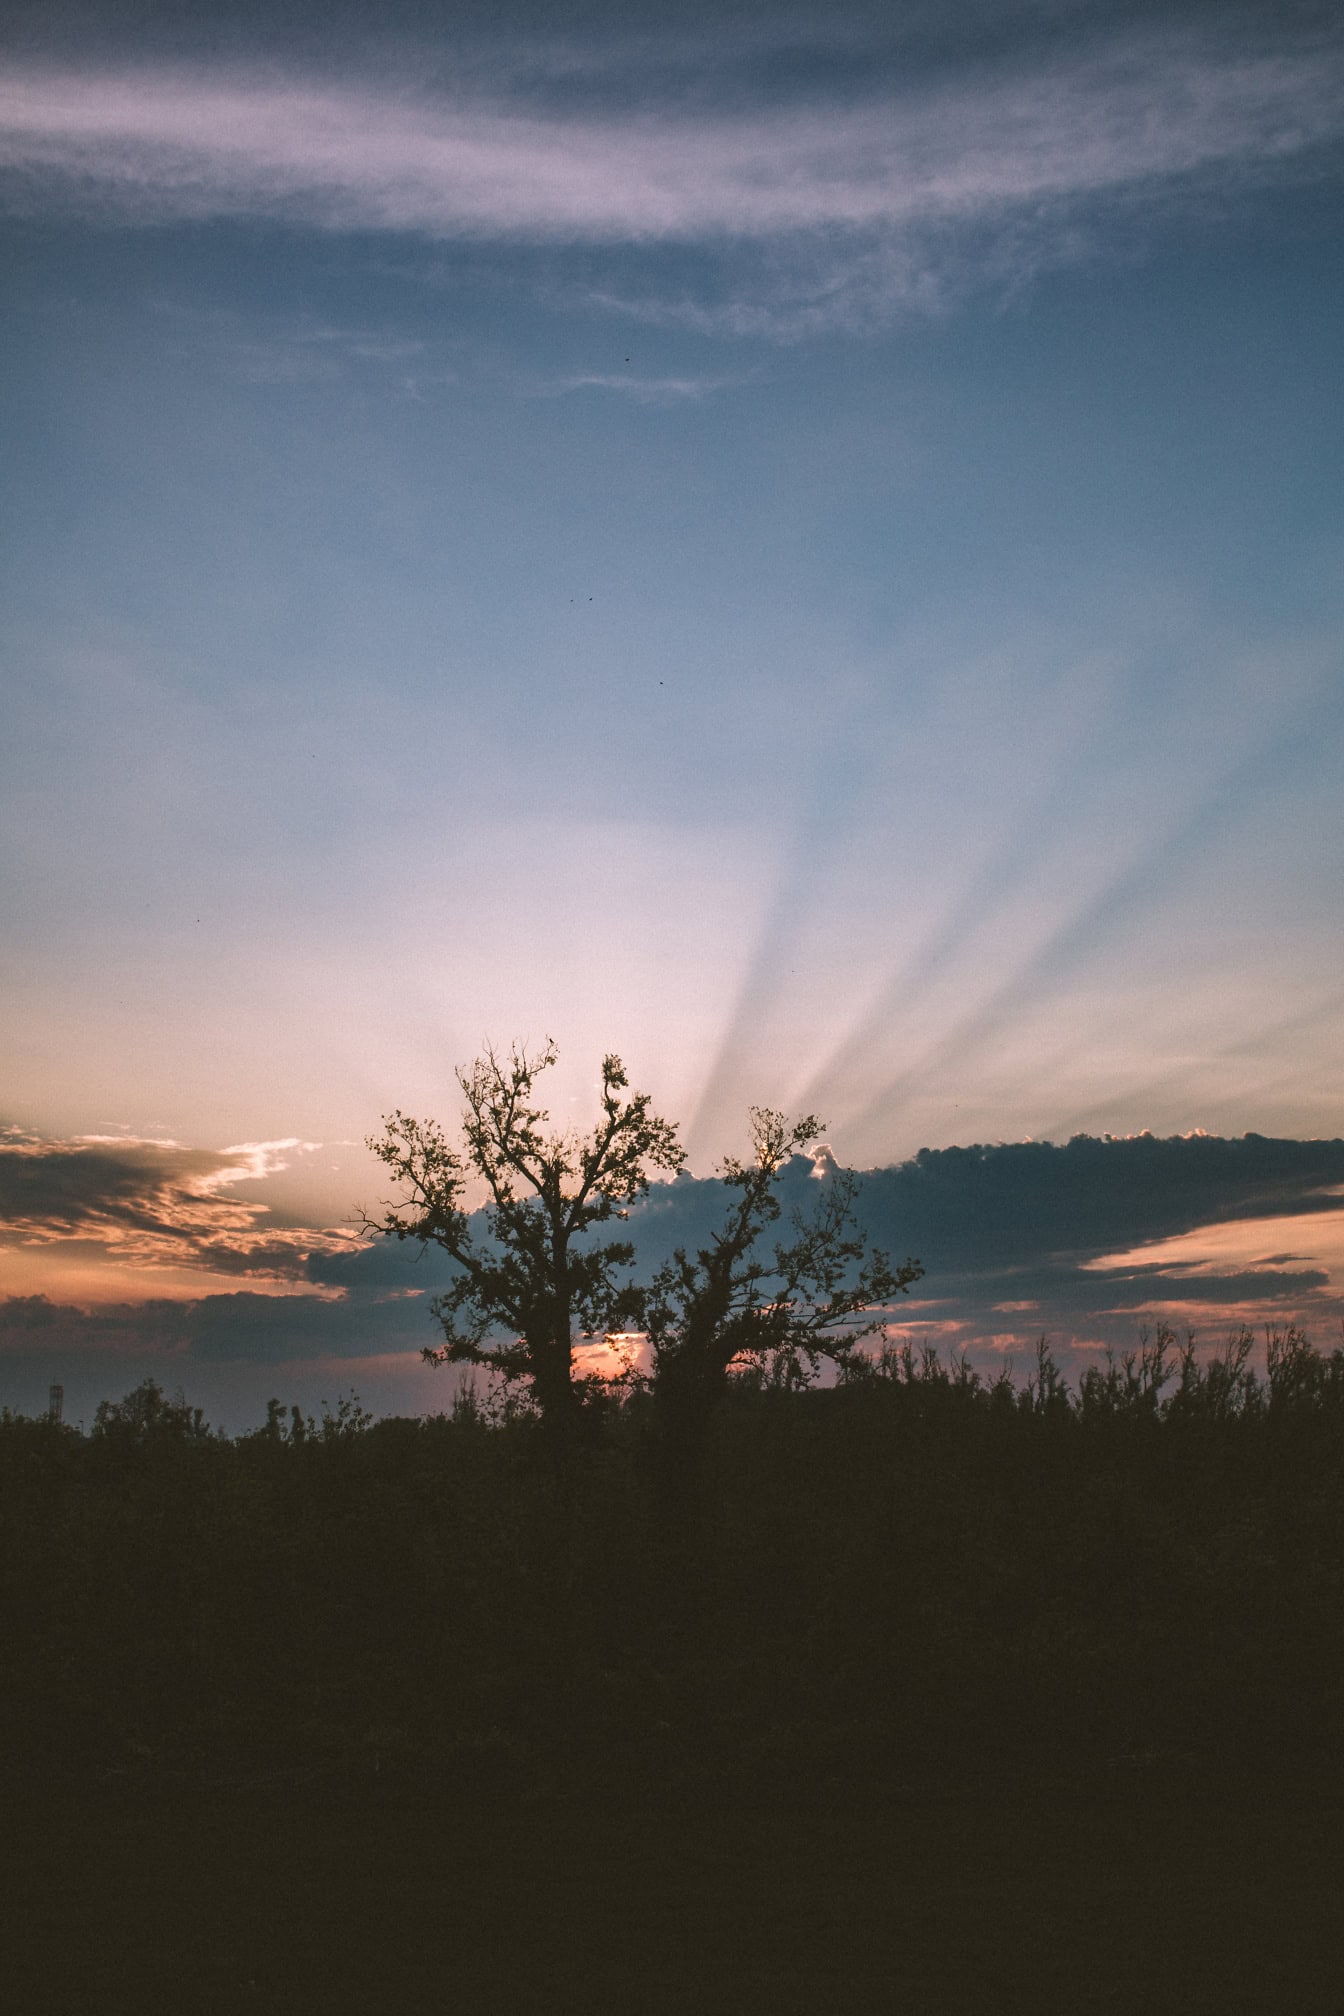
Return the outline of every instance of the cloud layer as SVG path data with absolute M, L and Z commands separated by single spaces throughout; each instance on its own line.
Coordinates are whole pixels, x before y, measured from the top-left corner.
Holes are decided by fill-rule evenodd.
M 824 67 L 773 93 L 725 93 L 707 52 L 701 71 L 671 93 L 655 62 L 643 81 L 624 64 L 607 84 L 589 68 L 570 91 L 472 67 L 465 86 L 429 88 L 387 75 L 361 82 L 293 70 L 148 66 L 90 69 L 27 63 L 0 82 L 0 177 L 11 209 L 64 208 L 130 222 L 258 216 L 326 230 L 414 233 L 433 239 L 602 248 L 712 247 L 789 248 L 790 288 L 820 315 L 866 299 L 915 305 L 934 294 L 956 260 L 1030 262 L 1050 240 L 1058 257 L 1080 203 L 1186 184 L 1296 171 L 1344 132 L 1344 43 L 1279 43 L 1151 31 L 1035 55 L 1031 67 L 984 66 L 917 76 L 886 68 L 864 89 L 826 87 Z M 687 315 L 748 317 L 782 279 L 766 266 L 739 278 L 737 303 L 682 304 Z
M 260 1366 L 303 1361 L 353 1359 L 418 1352 L 434 1335 L 423 1301 L 413 1293 L 363 1294 L 335 1301 L 316 1295 L 267 1295 L 244 1290 L 186 1301 L 163 1298 L 85 1308 L 59 1303 L 41 1295 L 12 1297 L 0 1302 L 0 1355 L 105 1352 L 112 1358 L 160 1354 L 168 1360 L 207 1363 L 245 1362 Z
M 1079 1136 L 1063 1145 L 1033 1142 L 927 1150 L 899 1166 L 866 1172 L 860 1180 L 857 1211 L 868 1236 L 899 1260 L 910 1254 L 922 1260 L 926 1276 L 893 1313 L 896 1325 L 1003 1344 L 1041 1332 L 1126 1343 L 1140 1320 L 1164 1310 L 1200 1326 L 1291 1317 L 1333 1329 L 1344 1307 L 1316 1253 L 1286 1251 L 1293 1220 L 1337 1219 L 1344 1244 L 1344 1142 L 1273 1140 L 1252 1134 L 1235 1140 L 1211 1136 L 1102 1138 Z M 655 1266 L 680 1245 L 692 1250 L 707 1243 L 724 1218 L 725 1190 L 719 1180 L 683 1177 L 653 1188 L 628 1221 L 643 1269 Z M 385 1245 L 313 1254 L 309 1278 L 353 1297 L 444 1285 L 442 1255 Z M 807 1212 L 835 1166 L 825 1154 L 815 1163 L 800 1156 L 786 1173 L 781 1193 L 787 1210 Z M 1269 1252 L 1218 1231 L 1267 1223 L 1284 1225 Z
M 271 1215 L 267 1204 L 235 1195 L 237 1184 L 264 1179 L 311 1145 L 292 1138 L 212 1150 L 185 1147 L 175 1142 L 124 1137 L 84 1137 L 57 1143 L 12 1131 L 0 1137 L 0 1244 L 84 1243 L 120 1263 L 188 1265 L 226 1274 L 285 1276 L 301 1271 L 313 1251 L 335 1242 L 340 1235 L 264 1222 Z
M 893 1313 L 895 1327 L 964 1343 L 1023 1344 L 1036 1334 L 1126 1344 L 1141 1321 L 1160 1311 L 1215 1332 L 1241 1320 L 1304 1320 L 1324 1337 L 1342 1311 L 1338 1290 L 1319 1258 L 1321 1223 L 1344 1225 L 1344 1142 L 1145 1136 L 925 1150 L 905 1164 L 863 1175 L 859 1211 L 869 1236 L 896 1256 L 920 1256 L 927 1275 Z M 254 1367 L 405 1356 L 435 1340 L 428 1299 L 447 1279 L 443 1254 L 384 1242 L 361 1246 L 315 1227 L 260 1234 L 251 1219 L 218 1227 L 210 1210 L 239 1211 L 216 1194 L 285 1144 L 213 1154 L 154 1143 L 58 1145 L 47 1153 L 29 1143 L 0 1157 L 11 1236 L 98 1240 L 119 1256 L 128 1241 L 185 1240 L 223 1273 L 282 1274 L 289 1293 L 236 1292 L 79 1308 L 33 1294 L 0 1302 L 0 1361 L 12 1369 L 105 1352 L 111 1362 L 156 1353 L 182 1373 L 189 1363 Z M 684 1177 L 655 1187 L 628 1222 L 644 1270 L 682 1246 L 701 1246 L 722 1221 L 727 1195 L 719 1180 Z M 807 1211 L 836 1167 L 826 1154 L 795 1159 L 782 1186 L 786 1209 Z M 1219 1236 L 1254 1224 L 1261 1246 Z

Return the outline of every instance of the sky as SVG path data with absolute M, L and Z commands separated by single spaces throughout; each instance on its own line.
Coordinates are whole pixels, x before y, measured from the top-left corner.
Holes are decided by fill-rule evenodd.
M 1009 1350 L 1042 1329 L 1085 1348 L 1168 1313 L 1214 1337 L 1231 1321 L 1303 1318 L 1322 1344 L 1339 1335 L 1344 1112 L 1344 689 L 1339 330 L 1344 324 L 1344 41 L 1333 9 L 1003 3 L 960 8 L 488 7 L 354 9 L 10 6 L 0 38 L 0 672 L 4 685 L 0 1135 L 0 1402 L 34 1406 L 60 1369 L 85 1408 L 159 1364 L 229 1419 L 354 1378 L 379 1407 L 436 1405 L 425 1297 L 351 1249 L 355 1213 L 383 1194 L 364 1141 L 393 1107 L 453 1119 L 456 1068 L 492 1042 L 557 1040 L 556 1121 L 585 1116 L 608 1049 L 681 1127 L 695 1179 L 744 1146 L 751 1102 L 820 1114 L 837 1160 L 870 1171 L 874 1236 L 931 1264 L 908 1319 L 919 1333 Z M 1016 1208 L 1016 1259 L 985 1251 L 972 1169 Z M 1097 1207 L 1063 1225 L 1039 1165 Z M 659 1205 L 696 1225 L 719 1191 L 685 1187 Z M 935 1210 L 909 1171 L 939 1169 Z

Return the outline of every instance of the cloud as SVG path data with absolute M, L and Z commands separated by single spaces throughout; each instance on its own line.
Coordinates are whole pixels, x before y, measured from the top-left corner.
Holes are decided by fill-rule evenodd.
M 283 1362 L 321 1357 L 369 1357 L 416 1350 L 435 1341 L 436 1333 L 423 1301 L 412 1291 L 333 1302 L 318 1296 L 271 1296 L 245 1292 L 207 1297 L 192 1305 L 184 1345 L 189 1355 L 197 1359 Z
M 1291 1218 L 1344 1208 L 1344 1141 L 1275 1140 L 1253 1134 L 1231 1139 L 1200 1134 L 1163 1139 L 1145 1134 L 1124 1138 L 1078 1136 L 1064 1145 L 1032 1142 L 926 1150 L 896 1168 L 871 1172 L 863 1179 L 863 1211 L 872 1236 L 910 1246 L 931 1270 L 987 1270 L 1042 1263 L 1065 1255 L 1076 1268 L 1101 1256 L 1232 1221 Z
M 727 286 L 674 289 L 593 281 L 592 298 L 639 313 L 765 334 L 934 306 L 968 269 L 1022 272 L 1078 251 L 1080 206 L 1192 184 L 1240 188 L 1250 178 L 1302 172 L 1344 132 L 1344 41 L 1147 31 L 1036 50 L 1031 61 L 917 71 L 880 63 L 864 89 L 854 84 L 852 50 L 839 85 L 817 59 L 768 92 L 716 85 L 711 44 L 673 87 L 651 41 L 643 77 L 624 51 L 606 82 L 591 62 L 529 78 L 506 61 L 462 63 L 456 88 L 396 80 L 385 66 L 361 81 L 274 67 L 18 64 L 0 85 L 0 171 L 11 210 L 59 209 L 136 223 L 246 216 L 335 231 L 408 233 L 439 240 L 600 249 L 732 248 L 737 278 Z
M 1244 1137 L 1077 1137 L 1064 1145 L 1030 1142 L 929 1150 L 896 1167 L 865 1172 L 859 1180 L 858 1211 L 869 1237 L 900 1259 L 911 1253 L 924 1261 L 926 1276 L 893 1312 L 893 1327 L 918 1336 L 1019 1347 L 1044 1330 L 1061 1340 L 1131 1342 L 1138 1323 L 1162 1311 L 1208 1329 L 1242 1321 L 1336 1318 L 1341 1310 L 1330 1272 L 1310 1250 L 1265 1250 L 1264 1221 L 1344 1221 L 1344 1141 L 1274 1140 L 1251 1134 Z M 29 1295 L 0 1304 L 0 1356 L 11 1369 L 101 1351 L 116 1359 L 156 1353 L 177 1364 L 269 1365 L 413 1355 L 439 1337 L 428 1306 L 449 1276 L 440 1251 L 387 1241 L 338 1247 L 317 1237 L 305 1257 L 296 1238 L 290 1293 L 243 1290 L 184 1301 L 159 1299 L 84 1309 Z M 722 1223 L 728 1197 L 721 1180 L 684 1175 L 653 1187 L 622 1229 L 636 1241 L 639 1271 L 649 1271 L 679 1246 L 702 1247 Z M 838 1170 L 828 1150 L 790 1163 L 781 1185 L 784 1209 L 809 1211 Z M 88 1222 L 89 1173 L 49 1163 L 40 1176 L 70 1220 Z M 167 1153 L 165 1144 L 130 1143 L 125 1149 L 135 1171 L 151 1148 Z M 204 1155 L 206 1180 L 221 1182 L 232 1168 Z M 1254 1225 L 1249 1254 L 1238 1258 L 1235 1228 Z M 105 1182 L 91 1216 L 101 1224 L 109 1185 Z M 170 1162 L 170 1193 L 181 1172 Z
M 560 379 L 552 389 L 561 393 L 591 390 L 610 392 L 629 398 L 640 404 L 670 404 L 685 400 L 697 401 L 717 391 L 740 385 L 744 381 L 738 376 L 711 375 L 644 377 L 618 373 L 582 373 Z
M 857 1213 L 870 1239 L 900 1259 L 913 1254 L 927 1270 L 907 1305 L 950 1302 L 978 1318 L 1010 1301 L 1052 1311 L 1056 1316 L 1140 1308 L 1156 1302 L 1289 1303 L 1328 1287 L 1330 1277 L 1308 1252 L 1263 1252 L 1264 1236 L 1244 1261 L 1214 1236 L 1219 1228 L 1337 1216 L 1344 1232 L 1344 1141 L 1141 1135 L 1123 1138 L 1078 1136 L 1066 1143 L 1027 1142 L 925 1150 L 902 1164 L 859 1175 Z M 643 1272 L 663 1262 L 678 1245 L 693 1251 L 707 1244 L 723 1221 L 728 1195 L 721 1180 L 684 1174 L 653 1186 L 621 1230 L 634 1241 Z M 437 1250 L 385 1242 L 361 1250 L 314 1255 L 308 1270 L 314 1282 L 353 1291 L 418 1286 L 432 1293 L 446 1284 L 446 1261 Z M 829 1148 L 795 1158 L 785 1171 L 779 1192 L 786 1214 L 814 1210 L 819 1187 L 838 1173 Z M 1210 1258 L 1199 1258 L 1173 1244 L 1195 1233 L 1207 1234 Z
M 921 1257 L 928 1272 L 910 1298 L 915 1327 L 926 1316 L 950 1339 L 1018 1345 L 1045 1330 L 1058 1339 L 1131 1344 L 1137 1325 L 1163 1316 L 1206 1332 L 1244 1323 L 1297 1320 L 1316 1330 L 1334 1328 L 1344 1307 L 1329 1270 L 1311 1261 L 1338 1255 L 1344 1224 L 1344 1142 L 1194 1136 L 1161 1139 L 1145 1134 L 1121 1139 L 1079 1136 L 1063 1145 L 1032 1142 L 925 1151 L 898 1168 L 872 1172 L 863 1180 L 862 1211 L 871 1237 Z M 1308 1220 L 1327 1255 L 1263 1253 L 1265 1220 Z M 1341 1232 L 1321 1234 L 1333 1218 Z
M 163 1299 L 104 1305 L 93 1311 L 52 1301 L 44 1295 L 28 1295 L 0 1300 L 0 1349 L 7 1359 L 20 1352 L 41 1352 L 55 1355 L 92 1348 L 121 1356 L 158 1351 L 170 1355 L 181 1352 L 191 1305 Z
M 861 1174 L 857 1213 L 870 1239 L 899 1259 L 920 1258 L 926 1274 L 892 1313 L 895 1329 L 1019 1345 L 1040 1333 L 1127 1344 L 1139 1322 L 1164 1311 L 1201 1327 L 1269 1318 L 1333 1325 L 1344 1310 L 1330 1273 L 1313 1253 L 1264 1252 L 1263 1221 L 1337 1218 L 1344 1237 L 1344 1142 L 1194 1135 L 1161 1139 L 1146 1134 L 1125 1138 L 1079 1136 L 1062 1145 L 1030 1142 L 924 1150 L 903 1164 Z M 726 1196 L 720 1181 L 684 1177 L 653 1189 L 628 1223 L 644 1268 L 659 1263 L 677 1246 L 702 1247 L 722 1221 Z M 781 1186 L 786 1210 L 808 1211 L 836 1166 L 826 1150 L 815 1159 L 796 1157 Z M 1236 1227 L 1261 1227 L 1251 1258 L 1241 1259 Z
M 419 1351 L 435 1335 L 421 1299 L 403 1292 L 335 1302 L 318 1295 L 272 1295 L 243 1291 L 183 1301 L 162 1298 L 85 1308 L 54 1302 L 43 1296 L 14 1297 L 0 1303 L 0 1357 L 39 1353 L 55 1359 L 92 1350 L 119 1357 L 160 1354 L 172 1360 L 272 1364 L 319 1359 L 369 1358 Z
M 306 315 L 296 317 L 244 315 L 236 309 L 202 305 L 199 301 L 163 296 L 154 304 L 170 330 L 170 337 L 212 357 L 226 376 L 254 385 L 331 385 L 354 382 L 379 383 L 416 398 L 456 379 L 446 344 L 377 325 L 342 326 Z
M 267 1203 L 234 1195 L 238 1184 L 263 1180 L 317 1145 L 293 1139 L 239 1144 L 220 1150 L 185 1147 L 172 1141 L 92 1136 L 56 1142 L 10 1130 L 0 1136 L 0 1243 L 32 1245 L 75 1242 L 98 1249 L 111 1260 L 135 1264 L 190 1265 L 228 1274 L 280 1277 L 301 1274 L 311 1250 L 340 1246 L 342 1235 L 320 1229 L 263 1222 L 272 1216 Z

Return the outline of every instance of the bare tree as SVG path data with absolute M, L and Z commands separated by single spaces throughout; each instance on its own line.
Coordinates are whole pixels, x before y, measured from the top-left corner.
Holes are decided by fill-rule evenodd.
M 384 1132 L 368 1144 L 403 1187 L 403 1198 L 365 1226 L 383 1236 L 438 1244 L 455 1262 L 456 1277 L 433 1305 L 446 1341 L 424 1353 L 428 1362 L 477 1365 L 526 1383 L 546 1420 L 555 1426 L 576 1420 L 583 1398 L 573 1372 L 574 1339 L 609 1328 L 622 1297 L 616 1271 L 630 1265 L 635 1251 L 628 1240 L 589 1241 L 583 1236 L 598 1224 L 627 1217 L 629 1205 L 647 1190 L 652 1170 L 676 1171 L 685 1159 L 673 1126 L 651 1112 L 650 1094 L 627 1094 L 628 1078 L 617 1056 L 603 1058 L 599 1119 L 589 1134 L 544 1132 L 550 1116 L 533 1102 L 535 1081 L 557 1058 L 550 1040 L 535 1058 L 516 1045 L 504 1059 L 491 1048 L 458 1078 L 466 1102 L 461 1119 L 462 1150 L 454 1149 L 437 1122 L 411 1120 L 399 1111 L 384 1118 Z M 488 1237 L 482 1240 L 471 1225 L 465 1199 L 473 1177 L 485 1184 Z
M 695 1471 L 709 1420 L 734 1371 L 753 1366 L 789 1384 L 809 1384 L 824 1358 L 843 1366 L 883 1321 L 880 1314 L 861 1322 L 865 1312 L 881 1310 L 923 1274 L 923 1267 L 911 1258 L 895 1268 L 884 1253 L 870 1248 L 855 1223 L 856 1180 L 852 1172 L 836 1171 L 827 1178 L 813 1213 L 794 1212 L 791 1238 L 764 1249 L 761 1236 L 782 1214 L 778 1190 L 789 1160 L 819 1140 L 823 1126 L 813 1115 L 791 1123 L 777 1110 L 752 1108 L 753 1156 L 748 1162 L 729 1158 L 721 1165 L 724 1184 L 738 1192 L 721 1229 L 693 1257 L 680 1247 L 655 1276 L 638 1309 L 652 1352 L 651 1382 L 670 1476 L 687 1483 Z

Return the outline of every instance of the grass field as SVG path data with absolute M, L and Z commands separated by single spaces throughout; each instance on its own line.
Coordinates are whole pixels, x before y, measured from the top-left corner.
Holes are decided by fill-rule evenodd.
M 108 2016 L 153 2010 L 428 2011 L 1322 2011 L 1344 2008 L 1344 1941 L 1340 1937 L 1344 1839 L 1339 1806 L 1269 1791 L 1225 1800 L 1153 1786 L 1075 1795 L 914 1798 L 869 1809 L 582 1810 L 575 1806 L 434 1809 L 413 1796 L 327 1796 L 263 1787 L 207 1805 L 181 1797 L 24 1800 L 6 1828 L 9 2009 Z
M 93 2016 L 204 2012 L 742 2012 L 1343 2011 L 1344 1997 L 1344 1352 L 1321 1360 L 1302 1346 L 1272 1359 L 1267 1386 L 1225 1365 L 1185 1367 L 1172 1399 L 1123 1371 L 1070 1397 L 1045 1376 L 1019 1394 L 924 1365 L 825 1395 L 745 1394 L 724 1409 L 695 1504 L 667 1523 L 633 1416 L 554 1465 L 526 1422 L 326 1420 L 305 1433 L 216 1438 L 184 1408 L 119 1409 L 91 1436 L 0 1418 L 0 1784 L 6 1913 L 0 2010 Z

